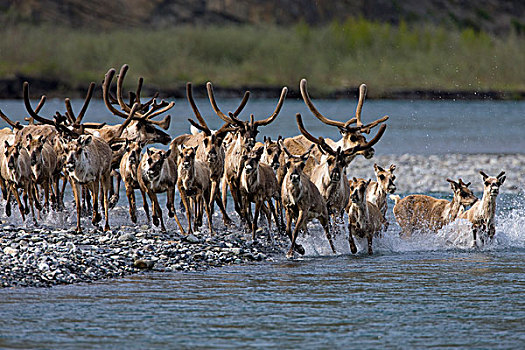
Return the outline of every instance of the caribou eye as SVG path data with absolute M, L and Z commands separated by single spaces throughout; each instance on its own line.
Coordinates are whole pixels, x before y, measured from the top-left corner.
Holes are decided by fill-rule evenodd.
M 355 142 L 357 141 L 357 136 L 355 135 L 351 135 L 350 137 L 350 141 Z
M 485 186 L 489 186 L 491 184 L 487 181 L 485 181 L 484 184 Z

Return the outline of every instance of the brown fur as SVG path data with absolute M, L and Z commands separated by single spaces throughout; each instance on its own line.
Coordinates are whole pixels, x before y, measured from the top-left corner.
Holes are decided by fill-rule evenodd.
M 287 254 L 287 257 L 292 257 L 294 250 L 304 255 L 304 248 L 297 244 L 296 241 L 299 230 L 306 228 L 306 224 L 313 219 L 317 218 L 323 227 L 331 248 L 335 254 L 335 248 L 333 244 L 329 229 L 329 218 L 326 203 L 316 186 L 314 185 L 303 171 L 308 155 L 301 160 L 293 159 L 289 160 L 286 164 L 287 170 L 281 189 L 283 206 L 285 209 L 287 223 L 286 226 L 286 232 L 292 243 L 290 249 Z M 291 229 L 292 220 L 296 220 L 295 228 L 292 235 Z
M 460 213 L 459 218 L 468 219 L 472 224 L 473 240 L 474 244 L 477 244 L 477 238 L 479 235 L 482 245 L 487 237 L 490 241 L 494 237 L 495 231 L 495 220 L 496 200 L 500 186 L 505 182 L 506 177 L 502 171 L 497 177 L 491 177 L 482 172 L 479 173 L 483 176 L 484 189 L 482 199 L 474 204 L 470 209 L 462 213 Z
M 110 230 L 109 221 L 109 187 L 111 167 L 111 158 L 112 154 L 110 146 L 103 139 L 89 135 L 84 135 L 76 139 L 71 141 L 64 145 L 67 155 L 65 166 L 65 170 L 68 174 L 74 194 L 77 210 L 77 233 L 82 231 L 80 222 L 81 210 L 81 185 L 86 185 L 89 189 L 93 197 L 93 209 L 92 224 L 97 224 L 102 219 L 98 210 L 99 185 L 102 189 L 103 202 L 105 217 L 105 222 L 104 231 Z
M 44 191 L 45 199 L 44 207 L 49 207 L 50 197 L 51 195 L 51 201 L 56 207 L 57 203 L 57 198 L 54 193 L 58 193 L 58 182 L 60 175 L 60 171 L 57 167 L 57 156 L 53 146 L 46 142 L 43 136 L 35 138 L 28 134 L 27 138 L 29 145 L 28 149 L 30 157 L 33 180 L 36 185 L 41 185 Z M 53 183 L 55 186 L 55 191 L 52 187 Z
M 373 254 L 372 243 L 374 235 L 376 235 L 382 230 L 383 224 L 383 216 L 377 206 L 366 199 L 366 194 L 367 188 L 370 184 L 370 180 L 358 179 L 354 178 L 350 187 L 350 194 L 351 202 L 347 209 L 349 220 L 348 228 L 349 232 L 349 244 L 352 253 L 357 253 L 357 248 L 354 241 L 354 236 L 367 239 L 368 250 L 368 254 Z
M 177 182 L 177 168 L 170 156 L 171 150 L 165 151 L 153 148 L 149 148 L 142 157 L 137 170 L 138 174 L 138 180 L 141 190 L 147 193 L 152 203 L 152 216 L 154 225 L 158 226 L 160 221 L 162 231 L 166 231 L 162 215 L 162 211 L 158 203 L 157 194 L 167 192 L 167 201 L 168 215 L 175 218 L 181 232 L 184 233 L 184 230 L 176 214 L 174 203 L 175 190 L 175 186 Z M 146 201 L 143 205 L 147 206 Z
M 255 211 L 253 220 L 251 223 L 252 235 L 252 239 L 255 240 L 255 236 L 257 229 L 257 225 L 260 211 L 265 202 L 268 203 L 274 217 L 277 227 L 282 227 L 275 207 L 272 201 L 273 198 L 279 203 L 281 198 L 277 179 L 273 170 L 270 166 L 261 162 L 261 158 L 264 148 L 261 147 L 257 150 L 252 152 L 243 158 L 244 164 L 240 178 L 240 187 L 245 203 L 243 203 L 243 209 L 246 210 L 250 207 L 251 203 L 255 203 Z M 271 220 L 268 220 L 269 228 L 271 231 Z M 251 219 L 249 215 L 244 215 Z
M 29 153 L 21 144 L 9 145 L 8 141 L 4 141 L 4 161 L 1 167 L 2 178 L 5 179 L 7 187 L 6 208 L 6 215 L 11 216 L 10 199 L 12 194 L 15 197 L 23 219 L 25 222 L 25 215 L 29 213 L 30 208 L 35 224 L 37 221 L 34 211 L 34 205 L 39 210 L 42 208 L 36 198 L 35 189 L 31 170 Z M 24 206 L 19 196 L 18 189 L 23 191 Z M 28 197 L 29 199 L 29 207 L 28 204 Z
M 372 181 L 368 187 L 367 192 L 367 200 L 372 203 L 376 204 L 380 210 L 383 216 L 386 216 L 387 206 L 387 194 L 393 194 L 396 189 L 394 182 L 396 177 L 393 173 L 396 168 L 395 164 L 391 164 L 388 171 L 374 163 L 374 169 L 376 176 L 376 181 Z
M 127 198 L 128 198 L 130 216 L 133 223 L 137 223 L 136 202 L 134 190 L 139 189 L 143 198 L 144 208 L 148 222 L 150 221 L 150 217 L 148 205 L 147 203 L 146 192 L 140 187 L 138 179 L 138 169 L 141 157 L 141 153 L 143 146 L 141 143 L 135 142 L 126 142 L 125 151 L 124 155 L 122 157 L 119 168 L 120 170 L 120 174 L 125 185 Z
M 464 208 L 473 204 L 478 199 L 468 187 L 471 183 L 465 184 L 460 178 L 459 182 L 447 179 L 450 184 L 453 191 L 453 199 L 450 201 L 443 199 L 437 199 L 433 197 L 424 195 L 410 195 L 402 199 L 398 196 L 390 196 L 395 200 L 395 205 L 393 209 L 397 222 L 401 226 L 403 235 L 408 236 L 412 235 L 415 231 L 422 230 L 436 232 L 445 225 L 453 221 Z
M 177 184 L 186 212 L 188 223 L 188 234 L 193 233 L 192 224 L 192 209 L 189 202 L 190 197 L 193 200 L 195 209 L 195 227 L 202 225 L 202 206 L 203 204 L 207 215 L 209 229 L 211 234 L 214 234 L 212 223 L 212 217 L 210 209 L 210 192 L 211 188 L 210 175 L 210 171 L 206 163 L 196 159 L 196 150 L 192 147 L 185 147 L 181 144 L 177 170 L 178 176 Z

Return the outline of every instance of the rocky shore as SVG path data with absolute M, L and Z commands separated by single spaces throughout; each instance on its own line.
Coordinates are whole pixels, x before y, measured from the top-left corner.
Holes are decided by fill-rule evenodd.
M 157 232 L 144 225 L 139 228 L 122 226 L 117 230 L 106 232 L 91 229 L 77 235 L 73 230 L 58 230 L 38 228 L 32 229 L 23 229 L 10 225 L 1 226 L 0 241 L 0 287 L 49 287 L 54 285 L 91 282 L 102 279 L 115 278 L 146 271 L 194 271 L 217 267 L 272 259 L 274 255 L 282 253 L 287 243 L 281 236 L 272 241 L 263 234 L 255 244 L 251 240 L 251 235 L 245 234 L 240 230 L 224 231 L 213 237 L 199 233 L 183 236 L 171 230 L 166 233 Z
M 250 235 L 238 227 L 224 228 L 218 219 L 214 220 L 219 233 L 211 238 L 205 231 L 186 236 L 180 235 L 172 222 L 168 222 L 168 233 L 163 233 L 144 224 L 146 218 L 139 216 L 139 226 L 130 226 L 126 206 L 121 206 L 112 210 L 112 231 L 104 232 L 95 229 L 86 222 L 84 234 L 74 233 L 74 212 L 47 216 L 37 228 L 28 222 L 22 224 L 17 216 L 6 218 L 1 207 L 0 242 L 0 287 L 48 287 L 61 284 L 87 283 L 102 279 L 116 278 L 145 271 L 195 271 L 235 264 L 242 264 L 283 258 L 290 241 L 284 236 L 273 232 L 273 239 L 269 238 L 265 224 L 259 233 L 257 242 L 253 243 Z M 373 163 L 386 167 L 393 163 L 397 165 L 396 174 L 397 192 L 401 194 L 432 192 L 450 193 L 446 178 L 461 178 L 472 183 L 472 187 L 477 194 L 482 190 L 480 169 L 491 175 L 506 171 L 507 179 L 502 189 L 503 193 L 522 193 L 525 185 L 525 154 L 496 155 L 486 154 L 406 155 L 377 155 L 371 160 L 357 158 L 350 166 L 348 176 L 374 178 Z

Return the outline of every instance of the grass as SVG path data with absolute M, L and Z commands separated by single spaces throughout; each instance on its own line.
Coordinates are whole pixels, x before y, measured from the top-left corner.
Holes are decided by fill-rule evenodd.
M 62 80 L 74 85 L 87 85 L 89 81 L 101 82 L 106 71 L 111 67 L 119 68 L 124 62 L 130 65 L 129 79 L 131 85 L 139 75 L 145 76 L 146 84 L 164 88 L 175 88 L 189 81 L 199 84 L 211 80 L 217 85 L 233 87 L 246 86 L 296 86 L 302 77 L 308 78 L 312 89 L 322 93 L 367 83 L 371 94 L 403 89 L 480 90 L 525 91 L 525 70 L 521 59 L 525 56 L 525 36 L 514 34 L 503 37 L 496 37 L 469 29 L 462 31 L 453 31 L 438 27 L 410 27 L 404 23 L 397 26 L 356 19 L 320 27 L 311 27 L 304 23 L 291 27 L 257 26 L 197 27 L 187 26 L 156 30 L 144 28 L 109 31 L 80 31 L 70 28 L 22 25 L 7 26 L 0 29 L 0 78 L 8 78 L 18 74 L 33 77 L 43 77 Z

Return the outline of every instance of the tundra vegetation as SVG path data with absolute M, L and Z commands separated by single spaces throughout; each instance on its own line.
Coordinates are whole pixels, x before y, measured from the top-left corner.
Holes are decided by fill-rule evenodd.
M 100 67 L 116 66 L 126 61 L 138 72 L 148 77 L 149 83 L 163 90 L 181 87 L 190 80 L 199 86 L 210 80 L 219 86 L 235 87 L 250 86 L 295 86 L 307 71 L 317 93 L 327 94 L 338 89 L 354 87 L 364 81 L 374 87 L 372 98 L 391 91 L 420 89 L 466 91 L 500 90 L 514 92 L 525 90 L 525 71 L 516 61 L 516 57 L 525 57 L 525 36 L 514 32 L 500 37 L 471 29 L 460 30 L 428 25 L 408 25 L 402 22 L 397 26 L 360 19 L 352 19 L 314 28 L 302 22 L 292 27 L 262 26 L 180 26 L 168 29 L 131 28 L 106 31 L 91 31 L 55 26 L 8 25 L 0 27 L 2 59 L 0 63 L 0 77 L 7 78 L 17 76 L 54 79 L 73 87 L 84 86 L 91 81 L 100 81 Z M 139 76 L 134 72 L 133 81 Z

